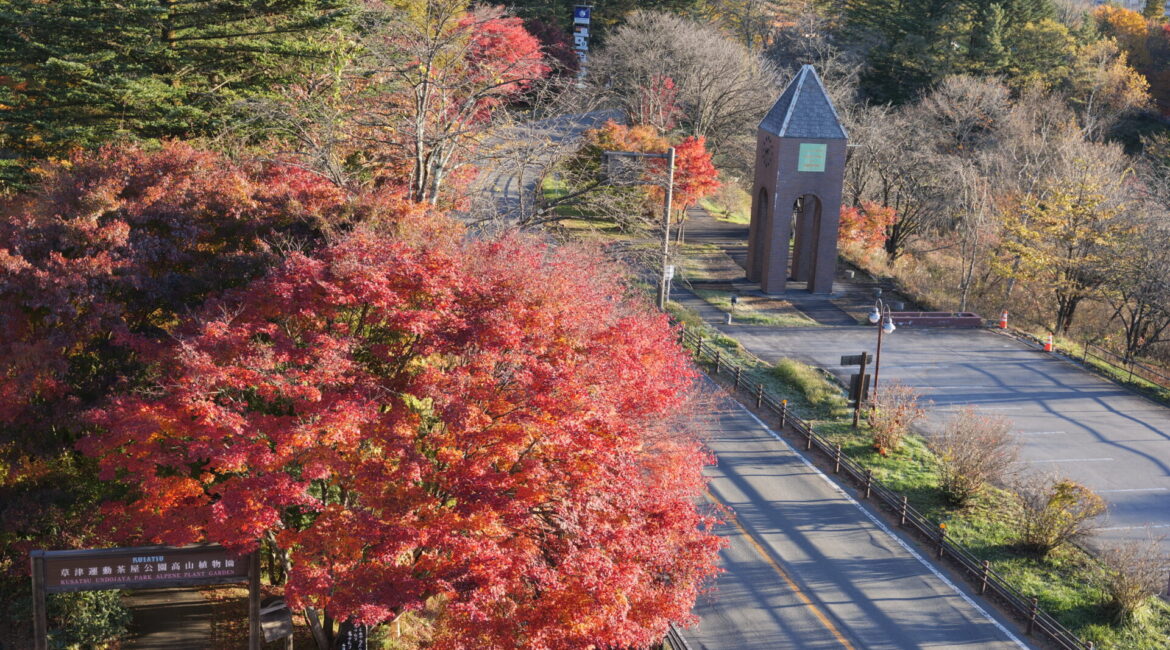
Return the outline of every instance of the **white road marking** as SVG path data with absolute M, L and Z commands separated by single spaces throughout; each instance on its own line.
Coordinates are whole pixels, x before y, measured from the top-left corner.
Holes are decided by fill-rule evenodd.
M 1170 491 L 1170 488 L 1160 487 L 1153 488 L 1140 488 L 1116 489 L 1096 490 L 1097 494 L 1106 493 L 1115 493 L 1138 492 L 1153 492 Z
M 963 600 L 991 623 L 1011 641 L 1024 650 L 1029 650 L 1027 646 L 1010 631 L 944 575 L 858 502 L 835 482 L 822 472 L 778 434 L 736 400 L 737 408 L 748 415 L 761 427 L 793 453 L 811 470 L 821 477 L 835 491 L 858 509 L 876 526 L 890 537 Z
M 980 411 L 995 410 L 1023 410 L 1024 407 L 1012 406 L 1000 406 L 976 404 L 967 404 L 969 405 L 948 406 L 937 409 L 939 411 L 957 411 L 968 406 Z
M 1069 459 L 1045 459 L 1029 460 L 1015 461 L 1018 463 L 1053 463 L 1076 462 L 1103 462 L 1114 461 L 1114 458 L 1073 458 Z
M 1066 434 L 1068 431 L 1016 431 L 1015 433 L 1018 435 L 1051 435 Z
M 1129 530 L 1152 529 L 1170 528 L 1170 524 L 1164 524 L 1162 525 L 1144 525 L 1126 526 L 1108 527 L 1096 528 L 1095 531 L 1116 531 Z

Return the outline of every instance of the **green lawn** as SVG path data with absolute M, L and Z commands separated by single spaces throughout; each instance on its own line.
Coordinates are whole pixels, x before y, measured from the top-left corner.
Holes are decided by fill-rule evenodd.
M 809 327 L 818 325 L 815 321 L 800 313 L 794 311 L 782 313 L 767 313 L 758 311 L 742 302 L 733 309 L 731 303 L 731 294 L 726 291 L 718 291 L 694 288 L 692 292 L 709 304 L 723 311 L 732 313 L 734 321 L 741 324 L 787 327 Z
M 709 198 L 700 200 L 700 206 L 712 214 L 716 219 L 732 223 L 745 225 L 750 223 L 750 216 L 745 209 L 730 209 L 717 202 L 715 199 Z

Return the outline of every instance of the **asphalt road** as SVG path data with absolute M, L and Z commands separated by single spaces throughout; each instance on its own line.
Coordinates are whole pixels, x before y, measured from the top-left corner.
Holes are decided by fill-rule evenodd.
M 885 525 L 777 438 L 741 406 L 726 399 L 714 422 L 708 443 L 718 458 L 717 466 L 709 469 L 711 499 L 729 506 L 733 513 L 720 531 L 731 543 L 721 554 L 722 573 L 713 592 L 701 597 L 694 610 L 702 622 L 682 634 L 695 649 L 866 648 L 963 648 L 1000 649 L 1026 647 L 980 605 L 892 533 Z
M 1029 345 L 989 331 L 912 329 L 904 327 L 884 337 L 878 387 L 896 381 L 912 386 L 932 402 L 927 432 L 963 405 L 973 405 L 983 412 L 1000 414 L 1013 421 L 1021 444 L 1020 471 L 1056 473 L 1080 481 L 1102 495 L 1110 509 L 1100 524 L 1098 541 L 1158 538 L 1170 532 L 1170 410 Z M 864 327 L 768 329 L 734 325 L 719 327 L 759 357 L 772 363 L 785 356 L 826 367 L 844 379 L 851 370 L 838 365 L 840 355 L 876 351 L 876 329 Z
M 607 119 L 620 119 L 620 113 L 613 110 L 600 110 L 581 114 L 557 116 L 506 128 L 492 135 L 480 152 L 481 158 L 474 163 L 482 170 L 476 181 L 475 201 L 480 207 L 479 218 L 483 219 L 490 214 L 491 220 L 517 221 L 526 218 L 532 210 L 535 200 L 536 182 L 544 168 L 571 153 L 584 130 L 600 127 Z

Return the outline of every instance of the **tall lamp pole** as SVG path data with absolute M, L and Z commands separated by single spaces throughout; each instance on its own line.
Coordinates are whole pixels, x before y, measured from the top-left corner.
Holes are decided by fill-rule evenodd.
M 873 403 L 878 400 L 878 382 L 880 370 L 880 359 L 882 346 L 883 334 L 891 334 L 897 329 L 893 322 L 889 308 L 880 297 L 876 297 L 873 309 L 868 315 L 868 319 L 871 324 L 878 325 L 878 335 L 874 369 L 873 394 Z
M 667 163 L 667 176 L 664 185 L 663 232 L 660 281 L 657 292 L 657 301 L 659 310 L 665 310 L 666 304 L 669 294 L 670 277 L 668 269 L 670 231 L 675 165 L 675 147 L 670 147 L 666 152 L 661 154 L 621 151 L 606 151 L 602 153 L 607 159 L 611 156 L 618 156 L 665 159 Z

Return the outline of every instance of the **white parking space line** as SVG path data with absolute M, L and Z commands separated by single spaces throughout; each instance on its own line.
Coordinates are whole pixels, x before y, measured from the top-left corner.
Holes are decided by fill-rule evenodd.
M 1170 491 L 1170 488 L 1160 487 L 1153 488 L 1139 488 L 1117 489 L 1096 490 L 1097 494 L 1106 493 L 1116 493 L 1139 492 L 1159 492 Z
M 1070 458 L 1068 459 L 1045 459 L 1029 460 L 1015 461 L 1018 463 L 1024 463 L 1028 464 L 1035 463 L 1054 463 L 1077 462 L 1107 462 L 1114 461 L 1114 458 Z
M 953 411 L 960 410 L 964 408 L 974 408 L 981 411 L 990 410 L 1023 410 L 1025 407 L 1017 406 L 1004 406 L 992 404 L 970 403 L 961 403 L 959 404 L 951 404 L 941 407 L 936 410 L 949 411 Z

